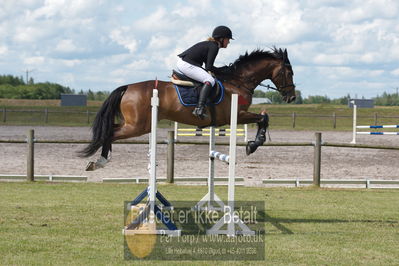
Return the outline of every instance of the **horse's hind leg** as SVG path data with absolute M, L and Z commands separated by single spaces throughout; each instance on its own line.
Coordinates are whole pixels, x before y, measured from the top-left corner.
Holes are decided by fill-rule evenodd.
M 113 139 L 112 141 L 129 138 L 141 136 L 150 132 L 151 130 L 150 125 L 136 125 L 134 126 L 130 124 L 125 124 L 120 128 L 115 130 L 114 134 Z
M 146 127 L 137 127 L 127 124 L 126 124 L 121 127 L 115 130 L 114 135 L 112 141 L 111 139 L 104 142 L 100 158 L 95 162 L 91 162 L 87 165 L 86 170 L 87 171 L 93 171 L 97 169 L 105 167 L 106 163 L 110 161 L 111 157 L 109 156 L 108 156 L 112 150 L 112 142 L 119 139 L 123 139 L 140 136 L 142 135 L 150 132 L 150 127 L 144 126 Z
M 100 157 L 96 162 L 90 161 L 86 167 L 86 171 L 93 171 L 100 168 L 103 168 L 107 162 L 109 162 L 111 158 L 108 155 L 112 149 L 111 145 L 112 141 L 113 140 L 106 140 L 103 145 L 102 148 L 101 156 Z

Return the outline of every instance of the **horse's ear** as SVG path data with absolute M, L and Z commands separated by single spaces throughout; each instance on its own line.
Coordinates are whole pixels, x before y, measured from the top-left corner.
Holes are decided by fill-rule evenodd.
M 288 56 L 287 53 L 287 49 L 284 49 L 284 55 L 287 59 Z

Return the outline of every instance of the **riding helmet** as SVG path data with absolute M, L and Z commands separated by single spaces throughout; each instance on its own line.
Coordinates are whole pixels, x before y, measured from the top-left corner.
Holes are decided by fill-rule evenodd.
M 218 26 L 213 30 L 212 37 L 215 38 L 224 38 L 235 39 L 232 36 L 232 31 L 226 26 Z

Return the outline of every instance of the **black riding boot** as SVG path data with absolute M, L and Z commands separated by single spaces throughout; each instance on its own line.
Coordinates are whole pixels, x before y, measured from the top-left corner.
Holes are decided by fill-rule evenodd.
M 208 116 L 205 113 L 205 105 L 207 98 L 211 91 L 212 87 L 210 83 L 205 83 L 202 87 L 200 91 L 198 103 L 192 113 L 197 117 L 201 118 L 199 119 L 203 119 Z

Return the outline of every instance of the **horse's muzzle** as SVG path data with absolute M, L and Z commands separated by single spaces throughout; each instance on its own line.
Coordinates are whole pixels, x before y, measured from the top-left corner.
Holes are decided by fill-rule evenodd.
M 291 102 L 295 101 L 296 97 L 297 96 L 289 96 L 291 97 L 287 96 L 283 96 L 283 100 L 287 103 L 291 103 Z
M 294 102 L 296 98 L 296 96 L 291 96 L 290 98 L 289 96 L 288 103 Z

